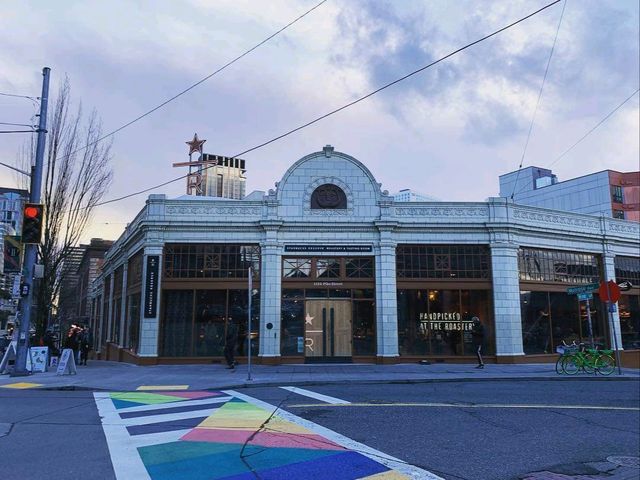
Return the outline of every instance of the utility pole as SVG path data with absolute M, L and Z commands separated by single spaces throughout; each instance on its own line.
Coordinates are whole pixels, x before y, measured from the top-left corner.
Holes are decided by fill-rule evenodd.
M 23 272 L 23 283 L 29 287 L 28 295 L 21 298 L 20 307 L 20 321 L 17 342 L 17 354 L 12 376 L 24 376 L 29 374 L 26 367 L 29 345 L 31 308 L 33 296 L 33 290 L 32 286 L 34 270 L 37 255 L 38 245 L 34 244 L 26 244 L 25 248 Z M 30 188 L 30 203 L 39 203 L 41 198 L 41 187 L 45 146 L 49 82 L 50 68 L 46 66 L 43 70 L 43 78 L 37 142 L 35 165 L 32 169 Z

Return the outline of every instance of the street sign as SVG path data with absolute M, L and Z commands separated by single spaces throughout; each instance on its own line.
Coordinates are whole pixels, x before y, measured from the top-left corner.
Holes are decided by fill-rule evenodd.
M 617 284 L 612 279 L 607 282 L 602 282 L 598 290 L 599 295 L 601 301 L 611 302 L 614 303 L 618 301 L 620 297 L 620 289 Z
M 590 293 L 597 289 L 598 289 L 599 285 L 598 283 L 594 283 L 590 284 L 571 287 L 567 288 L 567 294 L 571 295 L 575 295 L 583 293 Z
M 632 283 L 628 281 L 625 281 L 620 283 L 619 282 L 618 286 L 620 289 L 620 291 L 629 291 L 632 287 L 633 289 L 633 285 Z
M 591 300 L 593 298 L 593 294 L 591 293 L 579 293 L 578 295 L 577 293 L 578 300 L 581 301 Z

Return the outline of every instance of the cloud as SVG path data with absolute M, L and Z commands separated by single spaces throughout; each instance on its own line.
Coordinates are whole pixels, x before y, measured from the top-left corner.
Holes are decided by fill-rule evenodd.
M 171 164 L 186 159 L 186 141 L 197 131 L 211 153 L 232 155 L 263 142 L 361 96 L 532 11 L 546 3 L 525 1 L 336 1 L 330 0 L 268 43 L 172 103 L 119 133 L 114 140 L 114 182 L 110 199 L 184 174 Z M 272 188 L 292 162 L 328 143 L 364 162 L 388 191 L 409 188 L 447 200 L 481 200 L 498 192 L 498 176 L 518 167 L 562 6 L 557 5 L 521 24 L 319 123 L 244 156 L 248 163 L 248 190 Z M 117 0 L 111 3 L 70 1 L 62 8 L 25 2 L 12 5 L 0 20 L 4 48 L 0 52 L 0 91 L 39 93 L 41 66 L 52 66 L 53 91 L 65 72 L 70 74 L 74 95 L 89 109 L 96 106 L 107 130 L 116 128 L 204 77 L 317 3 L 313 0 L 257 2 L 249 0 L 219 0 L 159 1 L 150 6 Z M 587 0 L 568 3 L 524 164 L 546 166 L 638 86 L 638 2 Z M 554 168 L 563 179 L 607 168 L 637 170 L 638 147 L 637 96 Z M 115 234 L 115 222 L 131 220 L 144 204 L 146 194 L 97 210 L 93 232 L 103 237 Z M 1 121 L 21 121 L 33 114 L 33 106 L 0 98 Z M 11 163 L 22 140 L 4 135 L 0 144 L 0 157 Z M 176 196 L 184 194 L 183 180 L 153 192 Z M 12 186 L 13 174 L 0 170 L 0 184 Z

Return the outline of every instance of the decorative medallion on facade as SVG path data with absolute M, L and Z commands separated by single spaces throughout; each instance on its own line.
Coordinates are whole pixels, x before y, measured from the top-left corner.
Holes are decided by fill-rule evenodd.
M 315 189 L 311 196 L 311 209 L 347 209 L 347 199 L 343 190 L 338 186 L 331 184 L 324 184 Z

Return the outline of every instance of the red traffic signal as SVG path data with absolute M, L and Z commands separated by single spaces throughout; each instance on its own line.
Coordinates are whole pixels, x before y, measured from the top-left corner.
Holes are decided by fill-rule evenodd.
M 26 203 L 23 209 L 22 240 L 21 238 L 22 244 L 40 244 L 41 242 L 44 219 L 44 204 Z
M 36 218 L 40 212 L 40 210 L 37 206 L 29 205 L 25 207 L 24 212 L 24 216 L 27 218 Z

